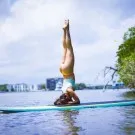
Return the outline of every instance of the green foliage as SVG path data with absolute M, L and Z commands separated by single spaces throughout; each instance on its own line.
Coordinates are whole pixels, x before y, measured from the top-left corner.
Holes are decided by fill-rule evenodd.
M 81 90 L 86 88 L 86 85 L 83 83 L 77 83 L 75 86 L 76 91 L 77 90 Z
M 130 27 L 132 28 L 129 28 L 127 32 L 124 35 L 123 39 L 124 39 L 123 43 L 119 46 L 117 54 L 118 59 L 117 60 L 117 64 L 116 64 L 118 71 L 119 76 L 120 74 L 120 80 L 125 83 L 124 84 L 130 88 L 135 88 L 135 27 Z
M 123 96 L 126 98 L 130 98 L 135 99 L 135 91 L 129 91 L 124 93 L 123 92 Z
M 125 41 L 134 37 L 135 37 L 135 27 L 132 27 L 128 29 L 128 30 L 124 35 L 123 40 Z
M 45 84 L 41 84 L 40 86 L 42 86 L 39 88 L 43 89 L 47 89 L 46 88 Z
M 7 84 L 2 84 L 4 85 L 0 85 L 0 91 L 7 91 Z

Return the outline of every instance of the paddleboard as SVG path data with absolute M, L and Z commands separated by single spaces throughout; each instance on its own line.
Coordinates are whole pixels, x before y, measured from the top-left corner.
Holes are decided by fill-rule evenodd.
M 79 105 L 67 105 L 63 106 L 65 105 L 59 106 L 50 105 L 44 106 L 39 106 L 23 107 L 0 107 L 0 111 L 6 113 L 10 113 L 25 112 L 41 111 L 52 111 L 56 110 L 60 111 L 67 110 L 75 110 L 89 108 L 103 108 L 108 107 L 123 106 L 128 106 L 135 105 L 135 100 L 121 100 L 119 101 L 110 101 L 98 102 L 82 103 Z

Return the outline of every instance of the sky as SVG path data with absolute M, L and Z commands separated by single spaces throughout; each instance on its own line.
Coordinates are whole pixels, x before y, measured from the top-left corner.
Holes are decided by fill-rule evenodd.
M 59 71 L 59 66 L 61 61 L 62 53 L 62 27 L 65 19 L 70 19 L 70 27 L 72 42 L 74 50 L 75 56 L 75 70 L 76 82 L 78 83 L 82 82 L 90 84 L 101 84 L 105 81 L 102 74 L 103 70 L 106 66 L 110 66 L 115 67 L 116 62 L 117 60 L 116 53 L 120 44 L 122 43 L 123 39 L 123 34 L 131 27 L 135 25 L 135 1 L 133 0 L 63 0 L 0 0 L 0 84 L 10 84 L 21 83 L 36 84 L 45 83 L 46 78 L 63 77 Z

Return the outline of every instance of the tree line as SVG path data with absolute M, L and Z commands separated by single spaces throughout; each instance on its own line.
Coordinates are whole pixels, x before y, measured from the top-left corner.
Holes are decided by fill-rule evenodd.
M 119 47 L 117 53 L 117 60 L 116 64 L 117 72 L 118 73 L 120 77 L 120 81 L 122 81 L 127 87 L 135 89 L 135 26 L 130 28 L 129 28 L 127 32 L 125 32 L 123 38 L 123 42 Z

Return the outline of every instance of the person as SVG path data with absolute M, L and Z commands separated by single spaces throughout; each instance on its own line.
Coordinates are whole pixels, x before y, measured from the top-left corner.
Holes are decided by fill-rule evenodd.
M 74 65 L 75 60 L 74 55 L 74 53 L 71 40 L 69 26 L 69 20 L 65 20 L 63 28 L 63 52 L 62 61 L 60 65 L 60 72 L 62 73 L 63 77 L 63 85 L 62 90 L 63 94 L 54 102 L 54 105 L 61 105 L 66 104 L 70 105 L 75 104 L 80 104 L 80 102 L 79 98 L 75 92 L 75 82 Z

